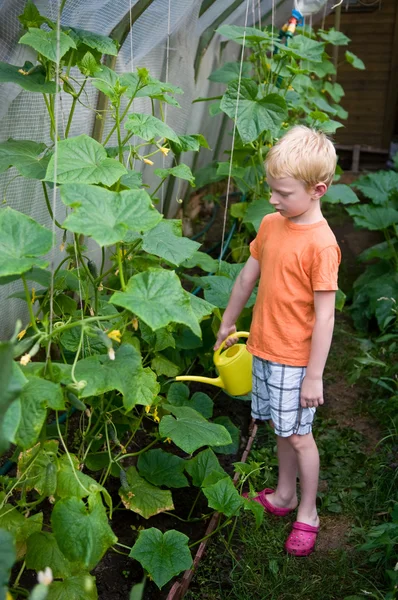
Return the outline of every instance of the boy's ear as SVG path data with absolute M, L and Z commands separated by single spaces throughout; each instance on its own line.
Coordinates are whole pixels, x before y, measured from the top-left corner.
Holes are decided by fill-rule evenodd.
M 319 199 L 327 192 L 328 188 L 328 186 L 323 182 L 318 182 L 312 189 L 312 194 L 311 194 L 314 199 Z

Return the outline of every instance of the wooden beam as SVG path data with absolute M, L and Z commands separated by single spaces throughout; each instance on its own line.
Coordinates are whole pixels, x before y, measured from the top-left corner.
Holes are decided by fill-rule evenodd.
M 394 35 L 391 50 L 391 65 L 388 88 L 385 105 L 384 120 L 381 143 L 383 147 L 389 147 L 394 129 L 398 99 L 398 87 L 397 83 L 398 79 L 398 3 L 395 7 L 395 16 Z

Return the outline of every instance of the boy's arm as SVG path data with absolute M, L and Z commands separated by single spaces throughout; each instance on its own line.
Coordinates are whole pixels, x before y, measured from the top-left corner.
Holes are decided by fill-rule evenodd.
M 236 331 L 235 323 L 251 294 L 260 275 L 260 266 L 257 260 L 250 256 L 244 267 L 238 276 L 233 287 L 232 292 L 217 335 L 217 340 L 213 350 L 217 350 L 226 337 Z M 226 342 L 226 347 L 230 346 L 238 341 L 237 338 L 232 338 Z
M 315 322 L 311 344 L 311 350 L 305 378 L 304 378 L 301 390 L 301 407 L 316 407 L 324 403 L 323 394 L 323 373 L 330 347 L 333 333 L 335 308 L 335 291 L 314 291 Z

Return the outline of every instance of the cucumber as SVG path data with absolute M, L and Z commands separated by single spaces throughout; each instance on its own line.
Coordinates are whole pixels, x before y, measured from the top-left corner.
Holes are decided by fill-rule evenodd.
M 85 411 L 87 407 L 82 401 L 78 399 L 76 395 L 69 391 L 67 393 L 67 397 L 72 406 L 78 410 L 83 411 Z

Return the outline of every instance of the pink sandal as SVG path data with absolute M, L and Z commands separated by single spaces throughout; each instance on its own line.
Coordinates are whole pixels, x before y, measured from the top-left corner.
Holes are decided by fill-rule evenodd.
M 289 514 L 294 509 L 277 507 L 271 504 L 266 497 L 268 495 L 275 492 L 275 490 L 267 488 L 258 493 L 258 495 L 250 499 L 260 504 L 264 507 L 265 511 L 275 516 L 283 517 Z M 249 499 L 248 497 L 248 493 L 243 493 L 242 496 Z
M 311 525 L 295 521 L 292 526 L 292 530 L 285 544 L 285 548 L 288 553 L 297 556 L 302 557 L 310 555 L 314 551 L 318 532 L 320 528 L 312 526 Z

